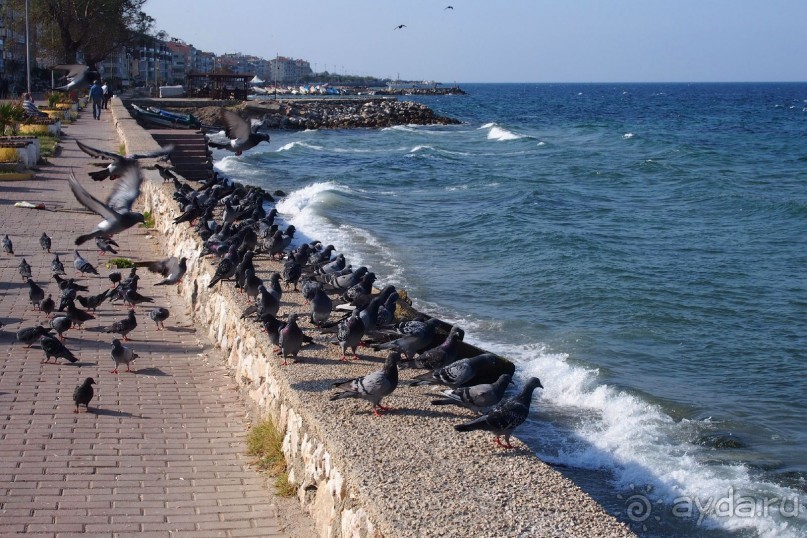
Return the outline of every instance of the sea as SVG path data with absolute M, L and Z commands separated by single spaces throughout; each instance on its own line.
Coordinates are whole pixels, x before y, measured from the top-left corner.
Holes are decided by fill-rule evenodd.
M 378 284 L 405 288 L 418 309 L 461 326 L 469 342 L 515 361 L 518 385 L 531 376 L 539 376 L 545 389 L 536 391 L 528 421 L 516 431 L 539 458 L 570 478 L 640 536 L 806 536 L 807 528 L 807 83 L 608 84 L 459 84 L 468 95 L 408 97 L 462 123 L 449 126 L 405 125 L 382 129 L 276 131 L 270 141 L 238 157 L 215 150 L 216 169 L 233 179 L 288 194 L 275 204 L 283 221 L 300 231 L 300 242 L 315 239 L 336 246 L 354 266 L 365 265 L 378 275 Z

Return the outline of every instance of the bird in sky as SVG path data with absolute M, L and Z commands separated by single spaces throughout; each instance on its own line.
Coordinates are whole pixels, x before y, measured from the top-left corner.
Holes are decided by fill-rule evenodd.
M 454 10 L 454 7 L 450 5 L 449 5 L 445 7 L 444 10 Z
M 405 28 L 406 26 L 405 24 L 401 24 L 394 28 L 394 30 L 401 29 Z

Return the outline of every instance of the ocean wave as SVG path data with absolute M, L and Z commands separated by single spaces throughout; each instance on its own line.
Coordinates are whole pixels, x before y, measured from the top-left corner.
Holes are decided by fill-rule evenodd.
M 326 148 L 322 146 L 313 144 L 301 141 L 292 141 L 282 146 L 275 151 L 280 152 L 289 151 L 298 147 L 302 148 L 315 150 L 320 151 Z
M 508 130 L 500 126 L 494 122 L 490 123 L 486 123 L 477 129 L 482 130 L 488 130 L 487 139 L 501 141 L 507 141 L 529 138 L 525 135 L 518 134 Z

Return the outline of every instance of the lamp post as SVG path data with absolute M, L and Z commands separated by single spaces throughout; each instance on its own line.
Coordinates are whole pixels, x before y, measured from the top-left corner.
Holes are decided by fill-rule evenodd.
M 29 20 L 29 0 L 26 0 L 25 5 L 25 21 L 26 43 L 26 81 L 27 93 L 31 95 L 31 87 L 30 64 L 30 43 Z

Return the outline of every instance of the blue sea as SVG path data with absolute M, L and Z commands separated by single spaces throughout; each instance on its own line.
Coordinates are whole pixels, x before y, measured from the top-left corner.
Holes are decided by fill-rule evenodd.
M 271 141 L 239 157 L 216 151 L 217 168 L 233 179 L 289 193 L 276 207 L 304 236 L 334 244 L 355 265 L 368 265 L 383 283 L 407 289 L 419 309 L 464 327 L 468 341 L 514 360 L 519 378 L 538 375 L 546 389 L 537 391 L 529 421 L 517 432 L 542 460 L 556 467 L 642 536 L 807 536 L 807 93 L 807 84 L 737 84 L 460 84 L 468 95 L 411 98 L 463 123 L 455 126 L 403 126 L 377 130 L 273 132 Z

